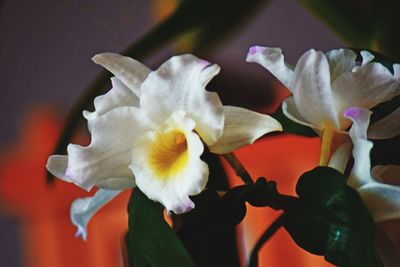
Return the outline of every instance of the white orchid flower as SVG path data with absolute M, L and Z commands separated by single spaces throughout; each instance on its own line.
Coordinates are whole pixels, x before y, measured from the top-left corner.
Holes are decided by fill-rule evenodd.
M 393 165 L 375 166 L 371 169 L 370 152 L 374 144 L 367 139 L 367 130 L 371 113 L 369 110 L 354 107 L 346 110 L 344 115 L 353 121 L 349 134 L 352 142 L 347 142 L 341 145 L 332 156 L 330 161 L 329 166 L 343 173 L 345 170 L 352 151 L 354 163 L 348 179 L 348 184 L 357 190 L 373 216 L 376 222 L 381 224 L 377 227 L 379 237 L 378 248 L 385 266 L 399 266 L 399 244 L 397 240 L 392 228 L 388 227 L 400 219 L 400 166 Z M 375 123 L 380 127 L 369 127 L 368 134 L 381 137 L 387 136 L 392 137 L 400 134 L 398 130 L 391 134 L 383 128 L 383 133 L 379 133 L 383 121 L 390 120 L 391 116 L 396 116 L 396 111 L 387 117 Z M 387 125 L 393 129 L 398 129 L 400 123 L 397 118 L 396 126 Z M 395 228 L 398 229 L 398 222 Z
M 372 142 L 368 140 L 367 133 L 371 112 L 366 109 L 353 107 L 346 110 L 344 115 L 353 122 L 349 132 L 350 137 L 353 145 L 352 152 L 354 163 L 348 181 L 349 185 L 358 190 L 364 201 L 370 210 L 376 222 L 393 219 L 400 219 L 400 166 L 391 165 L 379 166 L 375 166 L 371 169 L 370 152 L 373 146 Z M 351 153 L 351 143 L 345 143 L 338 148 L 332 156 L 329 166 L 338 170 L 344 172 L 346 166 Z
M 349 134 L 353 145 L 349 142 L 342 144 L 335 152 L 332 156 L 329 165 L 343 173 L 344 172 L 351 154 L 351 147 L 354 160 L 354 164 L 349 176 L 348 184 L 357 190 L 377 223 L 381 223 L 378 229 L 380 233 L 381 238 L 379 238 L 378 247 L 385 266 L 399 266 L 399 256 L 400 254 L 398 238 L 394 235 L 390 226 L 397 222 L 396 229 L 398 226 L 398 219 L 400 219 L 400 166 L 391 165 L 379 166 L 375 166 L 371 169 L 370 152 L 374 144 L 367 139 L 367 130 L 371 113 L 369 110 L 358 108 L 349 108 L 344 115 L 353 121 Z M 392 124 L 392 128 L 398 128 L 400 124 L 399 120 Z M 379 135 L 377 132 L 373 135 Z M 370 134 L 371 127 L 368 132 Z
M 72 220 L 78 227 L 78 233 L 86 238 L 86 225 L 92 215 L 104 204 L 113 198 L 121 189 L 137 187 L 151 199 L 164 205 L 169 212 L 184 213 L 194 208 L 194 204 L 189 197 L 198 194 L 205 188 L 209 173 L 207 164 L 200 159 L 205 144 L 211 152 L 222 154 L 230 152 L 240 147 L 251 143 L 268 132 L 281 130 L 281 125 L 271 117 L 238 107 L 223 106 L 217 94 L 205 90 L 205 86 L 220 70 L 219 66 L 199 59 L 192 55 L 174 56 L 153 72 L 137 60 L 115 54 L 106 53 L 94 56 L 93 61 L 107 69 L 115 75 L 112 79 L 112 88 L 107 94 L 97 97 L 94 102 L 95 112 L 84 112 L 92 138 L 90 145 L 83 147 L 72 143 L 67 148 L 68 156 L 54 155 L 49 158 L 47 165 L 48 170 L 56 176 L 66 181 L 71 182 L 89 191 L 94 186 L 101 188 L 94 197 L 77 200 L 72 204 L 71 215 Z
M 344 111 L 351 107 L 360 107 L 368 109 L 395 96 L 400 94 L 400 64 L 393 65 L 394 75 L 380 63 L 372 62 L 374 56 L 365 50 L 361 52 L 362 60 L 361 64 L 356 62 L 357 55 L 352 51 L 348 49 L 333 50 L 325 53 L 311 49 L 302 55 L 294 68 L 287 64 L 280 48 L 272 48 L 255 46 L 250 48 L 246 61 L 258 63 L 267 69 L 275 76 L 290 90 L 293 95 L 287 98 L 282 105 L 283 112 L 288 118 L 296 122 L 314 128 L 322 137 L 320 165 L 325 165 L 329 162 L 330 149 L 335 133 L 344 131 L 350 126 L 351 122 L 343 116 Z

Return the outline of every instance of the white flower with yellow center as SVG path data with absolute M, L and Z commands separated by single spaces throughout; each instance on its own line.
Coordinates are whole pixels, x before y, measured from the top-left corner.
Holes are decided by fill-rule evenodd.
M 211 152 L 222 154 L 228 153 L 240 147 L 251 143 L 266 133 L 281 130 L 281 125 L 271 117 L 241 108 L 230 106 L 223 106 L 217 94 L 205 90 L 205 86 L 220 70 L 219 66 L 199 59 L 192 55 L 174 56 L 153 72 L 138 61 L 112 53 L 96 55 L 93 60 L 107 69 L 115 75 L 112 79 L 112 88 L 107 94 L 97 97 L 94 102 L 95 112 L 84 112 L 92 138 L 91 144 L 87 147 L 71 144 L 67 148 L 68 156 L 54 155 L 49 158 L 46 168 L 58 177 L 88 190 L 95 186 L 100 188 L 93 198 L 77 199 L 71 207 L 71 218 L 74 224 L 78 226 L 78 234 L 86 238 L 86 226 L 91 216 L 103 205 L 113 198 L 123 189 L 137 186 L 151 199 L 159 202 L 165 206 L 167 210 L 178 214 L 186 212 L 194 208 L 194 204 L 188 196 L 199 194 L 206 186 L 209 172 L 207 164 L 200 159 L 205 143 Z
M 322 143 L 320 165 L 326 165 L 329 159 L 330 147 L 336 132 L 345 132 L 352 122 L 343 116 L 344 111 L 351 107 L 360 107 L 368 109 L 388 100 L 400 93 L 400 64 L 393 65 L 394 75 L 380 63 L 372 62 L 373 56 L 367 51 L 361 51 L 362 63 L 356 62 L 357 55 L 349 49 L 342 49 L 334 50 L 324 53 L 312 49 L 303 54 L 294 68 L 285 63 L 281 49 L 255 46 L 250 49 L 246 61 L 258 63 L 267 69 L 275 76 L 291 91 L 292 95 L 283 102 L 282 107 L 284 114 L 290 119 L 296 122 L 314 128 L 322 137 Z

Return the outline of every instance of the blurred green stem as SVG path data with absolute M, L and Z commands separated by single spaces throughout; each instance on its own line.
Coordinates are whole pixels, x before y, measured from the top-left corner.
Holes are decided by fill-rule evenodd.
M 236 174 L 238 176 L 242 179 L 245 184 L 253 184 L 253 180 L 250 175 L 244 167 L 243 165 L 233 153 L 227 153 L 229 154 L 224 154 L 223 157 L 230 165 L 232 167 Z

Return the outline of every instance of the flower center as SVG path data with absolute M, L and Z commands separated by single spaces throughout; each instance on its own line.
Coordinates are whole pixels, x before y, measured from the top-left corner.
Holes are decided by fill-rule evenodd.
M 158 134 L 151 147 L 148 159 L 149 164 L 151 168 L 159 178 L 166 178 L 170 177 L 175 176 L 185 169 L 187 165 L 189 157 L 188 149 L 187 144 L 187 140 L 185 134 L 178 130 L 175 130 L 164 133 L 158 133 Z

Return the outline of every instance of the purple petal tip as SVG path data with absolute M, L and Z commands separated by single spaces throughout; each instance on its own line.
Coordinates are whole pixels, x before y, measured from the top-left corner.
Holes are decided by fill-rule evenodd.
M 200 60 L 199 63 L 199 64 L 203 69 L 206 68 L 212 64 L 208 61 L 204 60 Z
M 362 109 L 361 109 L 357 107 L 352 107 L 347 109 L 346 109 L 344 113 L 345 116 L 350 118 L 354 118 L 359 117 L 362 113 Z
M 344 116 L 352 120 L 363 121 L 369 120 L 369 118 L 372 112 L 370 110 L 358 107 L 351 107 L 347 109 L 346 109 L 344 113 Z
M 249 53 L 250 55 L 254 55 L 260 51 L 259 46 L 254 46 L 249 49 Z
M 76 231 L 75 236 L 77 238 L 83 238 L 81 239 L 86 240 L 86 234 L 84 229 L 79 226 L 78 225 L 78 230 Z

